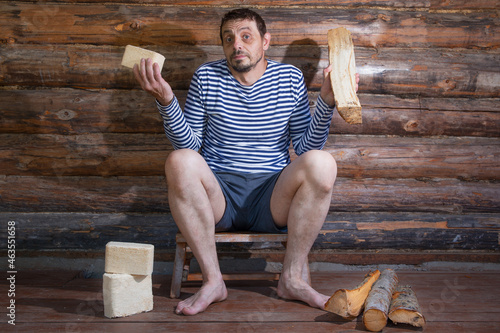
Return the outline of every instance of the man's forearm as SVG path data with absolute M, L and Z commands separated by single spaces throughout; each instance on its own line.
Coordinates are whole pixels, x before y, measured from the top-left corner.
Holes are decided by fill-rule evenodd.
M 168 105 L 162 105 L 157 99 L 156 104 L 158 109 L 163 119 L 163 125 L 165 133 L 175 149 L 181 149 L 185 148 L 197 150 L 202 146 L 200 141 L 186 120 L 181 108 L 175 96 Z

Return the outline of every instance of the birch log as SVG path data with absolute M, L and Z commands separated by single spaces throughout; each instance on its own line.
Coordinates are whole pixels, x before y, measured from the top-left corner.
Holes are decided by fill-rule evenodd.
M 329 60 L 333 70 L 329 73 L 335 98 L 337 109 L 342 118 L 349 124 L 358 124 L 362 123 L 361 106 L 358 98 L 356 94 L 356 70 L 354 50 L 351 34 L 347 29 L 342 27 L 335 29 L 328 30 Z
M 403 323 L 412 325 L 416 327 L 423 327 L 426 322 L 424 317 L 421 312 L 420 307 L 418 303 L 417 298 L 415 293 L 410 286 L 399 286 L 394 294 L 393 294 L 388 316 L 391 321 L 396 324 L 399 323 Z
M 398 280 L 396 273 L 391 269 L 385 269 L 381 274 L 378 280 L 376 281 L 367 297 L 365 304 L 365 308 L 363 316 L 363 322 L 366 328 L 371 331 L 377 332 L 383 329 L 387 323 L 388 314 L 391 302 L 392 296 L 396 289 L 397 288 Z
M 325 304 L 325 310 L 339 315 L 345 318 L 357 317 L 362 311 L 365 301 L 372 286 L 380 275 L 380 270 L 375 270 L 366 275 L 363 281 L 359 286 L 352 290 L 340 289 L 335 292 Z

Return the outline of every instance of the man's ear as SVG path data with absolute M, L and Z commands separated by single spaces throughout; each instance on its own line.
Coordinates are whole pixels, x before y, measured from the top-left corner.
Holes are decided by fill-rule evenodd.
M 266 50 L 268 49 L 270 45 L 271 35 L 270 33 L 266 32 L 264 36 L 263 37 L 263 49 Z

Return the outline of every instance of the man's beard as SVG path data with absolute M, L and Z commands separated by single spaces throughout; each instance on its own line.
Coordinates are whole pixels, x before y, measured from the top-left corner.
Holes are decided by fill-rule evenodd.
M 258 63 L 262 60 L 262 54 L 258 60 L 252 63 L 251 61 L 249 64 L 243 64 L 243 61 L 238 61 L 235 63 L 231 62 L 230 64 L 233 69 L 237 72 L 242 73 L 246 73 L 255 68 Z M 244 54 L 246 54 L 240 51 L 239 51 L 232 53 L 232 57 L 237 55 Z

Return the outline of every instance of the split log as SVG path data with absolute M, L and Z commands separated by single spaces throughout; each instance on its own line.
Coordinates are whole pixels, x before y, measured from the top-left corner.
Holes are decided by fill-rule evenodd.
M 396 291 L 393 295 L 389 311 L 389 319 L 395 324 L 399 323 L 403 323 L 412 325 L 416 327 L 423 327 L 426 322 L 424 317 L 421 312 L 420 307 L 418 303 L 417 298 L 415 293 L 410 286 L 399 286 Z
M 350 32 L 346 29 L 342 27 L 335 29 L 328 30 L 329 59 L 332 70 L 330 73 L 330 77 L 335 99 L 337 110 L 344 120 L 350 124 L 358 124 L 362 123 L 361 106 L 358 98 L 356 94 L 356 70 L 354 52 L 354 48 Z
M 340 289 L 335 292 L 325 304 L 325 310 L 339 315 L 345 318 L 357 317 L 362 311 L 365 301 L 372 286 L 379 277 L 381 272 L 378 269 L 367 274 L 362 282 L 359 286 L 352 290 Z
M 363 322 L 366 328 L 371 331 L 377 332 L 383 329 L 387 323 L 388 314 L 391 302 L 392 296 L 396 289 L 398 282 L 398 278 L 394 270 L 390 269 L 385 269 L 381 274 L 379 279 L 375 283 L 372 288 L 365 303 L 365 308 L 363 316 Z

